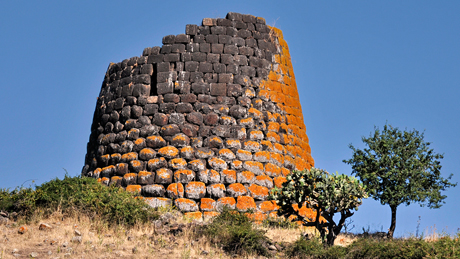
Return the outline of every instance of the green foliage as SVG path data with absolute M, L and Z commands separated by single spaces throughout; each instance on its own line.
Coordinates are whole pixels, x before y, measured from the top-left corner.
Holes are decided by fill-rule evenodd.
M 337 246 L 327 247 L 322 246 L 317 239 L 307 240 L 300 238 L 294 243 L 286 249 L 286 256 L 293 258 L 389 258 L 387 259 L 399 258 L 460 258 L 460 243 L 457 239 L 453 239 L 449 237 L 444 237 L 438 240 L 430 242 L 415 238 L 407 239 L 395 239 L 381 240 L 370 238 L 360 238 L 347 247 L 341 247 Z
M 345 220 L 353 215 L 352 210 L 357 210 L 362 203 L 362 199 L 367 197 L 364 187 L 356 178 L 345 175 L 335 174 L 330 174 L 322 169 L 312 168 L 310 170 L 298 171 L 294 171 L 286 177 L 287 182 L 284 182 L 282 188 L 273 190 L 271 196 L 280 207 L 278 214 L 285 216 L 295 215 L 300 219 L 299 211 L 294 209 L 293 204 L 297 204 L 300 207 L 305 204 L 318 212 L 314 222 L 310 222 L 304 219 L 302 223 L 306 226 L 315 226 L 320 233 L 324 242 L 325 226 L 329 230 L 327 238 L 327 244 L 332 245 L 337 235 L 345 224 Z M 335 213 L 340 213 L 341 217 L 338 224 L 335 223 L 333 217 Z M 321 220 L 320 216 L 327 220 L 327 223 Z
M 448 181 L 452 178 L 452 174 L 445 180 L 440 174 L 441 165 L 439 160 L 443 158 L 443 155 L 434 153 L 433 149 L 428 148 L 431 143 L 423 141 L 425 135 L 415 130 L 402 132 L 398 128 L 394 128 L 390 125 L 385 125 L 382 132 L 376 126 L 374 134 L 368 138 L 362 137 L 362 141 L 369 147 L 362 150 L 356 148 L 350 144 L 349 146 L 353 151 L 353 155 L 351 159 L 342 161 L 352 166 L 353 174 L 360 178 L 366 186 L 366 189 L 373 198 L 380 201 L 382 205 L 389 205 L 392 211 L 392 222 L 390 227 L 389 236 L 393 235 L 396 222 L 396 209 L 399 205 L 404 204 L 408 205 L 413 202 L 417 202 L 422 206 L 426 205 L 431 208 L 437 208 L 441 207 L 446 197 L 440 193 L 448 188 L 457 185 Z
M 269 217 L 262 221 L 262 225 L 265 227 L 273 228 L 292 229 L 296 228 L 299 226 L 294 222 L 285 218 L 280 218 L 282 217 L 276 218 Z
M 270 257 L 270 253 L 264 245 L 268 242 L 268 238 L 265 235 L 264 231 L 253 228 L 253 222 L 248 218 L 246 214 L 235 210 L 230 210 L 224 207 L 224 211 L 209 224 L 202 227 L 201 234 L 206 236 L 210 239 L 212 243 L 220 244 L 225 251 L 230 254 L 235 254 L 244 255 L 255 254 Z
M 135 198 L 133 194 L 125 191 L 121 188 L 113 186 L 107 187 L 97 182 L 95 179 L 86 177 L 73 177 L 65 176 L 64 180 L 56 179 L 52 180 L 37 187 L 34 190 L 30 188 L 18 188 L 10 192 L 9 190 L 1 190 L 0 195 L 0 209 L 11 212 L 14 211 L 27 218 L 39 212 L 45 216 L 59 210 L 66 214 L 71 214 L 76 211 L 81 212 L 91 217 L 96 215 L 110 223 L 133 225 L 137 222 L 145 222 L 158 217 L 157 213 L 141 200 Z

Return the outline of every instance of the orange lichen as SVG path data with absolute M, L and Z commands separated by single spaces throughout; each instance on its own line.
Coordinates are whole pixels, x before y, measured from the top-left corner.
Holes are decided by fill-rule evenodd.
M 253 159 L 252 158 L 252 153 L 249 151 L 238 149 L 240 150 L 237 150 L 236 154 L 239 159 L 244 161 L 249 160 Z
M 203 214 L 203 219 L 206 221 L 210 220 L 220 215 L 220 213 L 219 212 L 211 211 L 204 211 Z
M 237 201 L 236 208 L 240 211 L 246 211 L 250 209 L 256 209 L 256 204 L 253 198 L 249 196 L 239 196 L 237 197 Z
M 283 155 L 278 153 L 272 152 L 270 155 L 270 159 L 272 163 L 274 163 L 278 165 L 283 165 L 284 163 L 284 157 Z
M 271 177 L 267 175 L 260 175 L 256 176 L 256 183 L 262 183 L 266 182 L 270 185 L 273 185 L 273 181 Z
M 215 200 L 210 198 L 202 198 L 200 204 L 200 210 L 205 211 L 214 211 L 215 209 Z
M 264 187 L 256 184 L 252 184 L 249 186 L 249 190 L 251 194 L 251 195 L 253 198 L 264 199 L 267 197 L 268 197 L 269 191 L 267 187 Z
M 243 162 L 238 160 L 234 160 L 230 162 L 232 170 L 233 169 L 241 169 L 243 165 Z
M 284 146 L 278 143 L 275 143 L 273 146 L 273 151 L 281 154 L 284 154 L 285 150 Z
M 174 158 L 169 161 L 169 166 L 174 169 L 185 169 L 187 165 L 187 163 L 185 159 L 181 158 Z
M 254 141 L 250 141 L 252 140 L 244 142 L 244 145 L 245 149 L 253 150 L 255 151 L 260 150 L 260 144 L 258 142 Z
M 220 149 L 218 153 L 220 158 L 224 159 L 228 159 L 231 160 L 235 158 L 235 154 L 229 149 Z
M 274 177 L 274 185 L 278 188 L 282 188 L 282 184 L 287 181 L 286 178 L 282 176 L 277 176 L 279 177 Z
M 262 212 L 266 213 L 270 212 L 275 211 L 276 207 L 275 203 L 272 201 L 263 201 L 263 202 L 259 204 L 259 208 Z
M 138 160 L 134 160 L 130 161 L 130 163 L 133 168 L 137 168 L 141 166 L 141 162 Z
M 256 152 L 253 157 L 255 158 L 253 159 L 261 162 L 266 162 L 270 161 L 270 152 L 266 151 L 258 151 L 260 152 Z
M 262 119 L 263 117 L 263 113 L 258 110 L 254 108 L 249 108 L 248 111 L 249 116 L 253 117 L 255 119 Z
M 247 117 L 249 118 L 242 119 L 239 121 L 240 125 L 246 126 L 250 126 L 254 125 L 254 121 L 252 117 Z
M 252 130 L 249 135 L 251 136 L 249 136 L 251 140 L 262 140 L 264 137 L 264 135 L 262 131 L 256 130 Z
M 251 161 L 246 161 L 243 166 L 246 169 L 258 175 L 263 173 L 264 169 L 263 164 L 259 162 Z
M 182 153 L 180 154 L 189 153 L 193 153 L 194 151 L 194 149 L 193 148 L 189 146 L 184 146 L 186 147 L 182 147 L 180 151 Z
M 254 221 L 255 221 L 255 223 L 261 224 L 262 221 L 266 220 L 268 216 L 266 216 L 268 215 L 261 212 L 255 212 L 253 213 L 247 213 L 246 216 Z
M 268 131 L 279 132 L 280 125 L 278 124 L 280 123 L 274 122 L 269 122 L 268 125 L 267 129 Z
M 137 145 L 139 145 L 143 143 L 144 142 L 146 141 L 142 138 L 139 138 L 137 139 L 133 142 Z
M 247 191 L 245 187 L 240 183 L 232 183 L 234 184 L 230 184 L 227 188 L 227 194 L 228 192 L 232 192 L 237 195 L 235 196 L 240 196 L 246 194 Z
M 126 191 L 138 194 L 141 192 L 141 185 L 129 185 L 126 187 Z
M 202 212 L 196 211 L 198 212 L 188 212 L 184 213 L 184 217 L 189 220 L 196 220 L 201 221 L 203 218 Z
M 261 145 L 263 150 L 269 151 L 273 151 L 273 144 L 271 142 L 267 140 L 264 140 L 260 142 Z
M 182 184 L 183 183 L 172 183 L 168 185 L 167 189 L 168 193 L 174 194 L 172 195 L 175 197 L 184 197 L 184 188 Z
M 132 160 L 137 160 L 138 158 L 138 154 L 134 152 L 130 152 L 130 153 L 123 154 L 121 158 L 124 161 L 128 162 Z
M 242 171 L 241 174 L 242 177 L 244 178 L 245 182 L 249 182 L 253 180 L 255 178 L 255 174 L 250 171 Z
M 181 179 L 183 174 L 184 175 L 185 175 L 187 179 L 193 179 L 195 175 L 195 173 L 193 171 L 185 169 L 180 169 L 175 172 L 174 175 L 175 182 L 179 182 Z
M 227 180 L 227 181 L 231 180 L 232 181 L 236 181 L 237 177 L 236 176 L 236 171 L 234 170 L 224 170 L 223 169 L 222 174 Z
M 217 203 L 219 203 L 223 205 L 235 206 L 236 204 L 235 198 L 231 197 L 222 197 L 217 200 Z
M 282 175 L 281 174 L 281 167 L 280 167 L 276 165 L 271 163 L 267 163 L 265 166 L 265 173 L 270 176 L 274 177 Z
M 241 142 L 239 140 L 231 139 L 227 139 L 226 142 L 226 146 L 230 148 L 240 148 L 241 146 Z
M 167 147 L 160 148 L 158 151 L 158 153 L 162 156 L 169 158 L 173 158 L 177 156 L 179 154 L 179 150 L 175 147 L 171 146 L 165 146 Z
M 272 132 L 268 132 L 267 135 L 267 139 L 272 142 L 278 142 L 276 143 L 280 142 L 280 137 L 277 133 L 270 131 Z
M 140 151 L 140 155 L 145 156 L 149 155 L 153 155 L 155 153 L 152 149 L 148 148 L 145 148 Z

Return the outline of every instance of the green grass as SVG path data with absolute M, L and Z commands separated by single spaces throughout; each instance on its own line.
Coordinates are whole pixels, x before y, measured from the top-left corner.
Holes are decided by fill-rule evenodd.
M 121 188 L 113 186 L 108 187 L 98 183 L 95 179 L 86 177 L 72 177 L 66 176 L 61 180 L 57 178 L 34 188 L 17 188 L 12 191 L 5 189 L 0 190 L 0 209 L 5 211 L 18 213 L 20 216 L 29 221 L 34 215 L 47 216 L 57 211 L 70 215 L 76 212 L 82 213 L 91 217 L 97 216 L 108 223 L 124 224 L 132 226 L 138 222 L 143 223 L 158 217 L 158 213 L 141 200 L 136 198 L 133 194 L 125 191 Z

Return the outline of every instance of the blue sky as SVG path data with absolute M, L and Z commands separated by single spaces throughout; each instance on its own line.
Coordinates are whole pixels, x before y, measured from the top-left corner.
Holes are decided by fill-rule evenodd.
M 180 1 L 1 1 L 0 6 L 0 77 L 1 81 L 0 110 L 3 124 L 0 128 L 0 188 L 11 188 L 22 185 L 40 184 L 56 177 L 63 178 L 66 169 L 71 176 L 80 174 L 83 163 L 97 96 L 109 63 L 140 55 L 145 47 L 159 46 L 164 35 L 185 33 L 185 24 L 199 24 L 204 17 L 214 18 L 223 17 L 230 11 L 264 17 L 269 25 L 274 25 L 282 30 L 289 47 L 315 165 L 328 171 L 349 174 L 352 168 L 341 161 L 351 157 L 350 143 L 362 149 L 361 136 L 369 136 L 376 125 L 382 127 L 386 122 L 401 129 L 425 131 L 425 140 L 431 142 L 435 152 L 444 154 L 442 173 L 444 177 L 454 173 L 453 182 L 459 182 L 460 154 L 459 121 L 460 75 L 460 2 L 455 1 Z M 396 236 L 415 234 L 418 217 L 421 216 L 420 232 L 436 228 L 438 232 L 455 233 L 460 226 L 456 216 L 460 211 L 456 201 L 460 194 L 460 186 L 446 191 L 446 204 L 440 209 L 432 210 L 415 205 L 398 207 Z M 368 198 L 352 218 L 356 231 L 366 228 L 386 231 L 390 224 L 390 208 Z

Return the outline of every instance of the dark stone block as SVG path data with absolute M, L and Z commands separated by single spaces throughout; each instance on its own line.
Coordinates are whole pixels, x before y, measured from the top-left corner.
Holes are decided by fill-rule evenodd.
M 203 35 L 196 35 L 193 37 L 193 41 L 196 43 L 204 43 L 206 42 L 204 33 Z
M 258 48 L 255 48 L 254 51 L 254 56 L 258 58 L 263 59 L 265 56 L 265 51 Z
M 218 124 L 219 120 L 219 116 L 215 113 L 211 112 L 211 113 L 206 114 L 203 119 L 204 124 L 210 126 L 214 126 Z
M 206 83 L 217 83 L 218 79 L 218 75 L 214 73 L 206 73 L 203 78 Z
M 147 117 L 149 116 L 147 116 L 143 115 L 145 116 L 141 116 L 138 118 L 138 122 L 143 126 L 145 125 L 149 125 L 151 124 L 151 120 Z
M 244 75 L 235 75 L 233 81 L 236 85 L 237 84 L 244 86 L 250 86 L 251 82 L 251 81 L 249 77 L 250 76 Z
M 247 47 L 239 47 L 239 53 L 240 55 L 251 56 L 255 53 L 254 52 L 253 48 Z
M 190 94 L 184 94 L 180 96 L 181 102 L 186 103 L 195 103 L 197 99 L 197 96 L 194 94 L 188 93 Z M 177 106 L 176 109 L 177 111 Z
M 218 18 L 217 17 L 216 22 L 218 26 L 223 26 L 228 27 L 233 26 L 232 21 L 228 19 Z
M 237 97 L 241 95 L 243 91 L 241 85 L 237 84 L 228 84 L 227 87 L 227 96 L 232 97 Z
M 168 122 L 168 116 L 166 114 L 160 113 L 156 113 L 154 116 L 153 120 L 152 121 L 155 125 L 162 126 L 167 124 Z
M 227 27 L 226 31 L 226 35 L 233 37 L 237 35 L 237 31 L 238 31 L 236 28 L 232 27 Z
M 187 44 L 186 48 L 187 52 L 199 52 L 200 50 L 200 44 L 198 43 L 191 43 Z
M 186 71 L 181 71 L 179 72 L 178 73 L 178 80 L 179 82 L 182 81 L 189 81 L 190 77 L 190 72 Z M 188 83 L 190 82 L 186 82 Z
M 143 111 L 142 107 L 135 105 L 131 107 L 131 116 L 134 118 L 138 118 L 142 115 Z
M 180 34 L 176 35 L 175 39 L 175 43 L 189 43 L 190 41 L 190 36 L 185 34 Z
M 205 83 L 193 83 L 192 86 L 192 92 L 196 94 L 208 94 L 209 92 L 210 87 L 209 84 Z
M 214 35 L 210 34 L 211 35 L 206 35 L 206 41 L 207 43 L 216 44 L 218 43 L 218 35 Z
M 189 71 L 194 72 L 198 70 L 199 62 L 195 61 L 189 61 L 185 62 L 185 71 Z
M 175 87 L 175 91 L 180 93 L 182 94 L 186 94 L 190 93 L 190 82 L 186 81 L 179 81 L 174 85 Z
M 226 28 L 222 26 L 214 26 L 210 28 L 211 32 L 211 34 L 219 35 L 227 33 L 226 32 Z
M 191 53 L 191 57 L 192 61 L 195 61 L 202 62 L 206 61 L 206 53 L 198 52 L 193 52 L 195 53 Z M 201 45 L 200 43 L 200 47 L 201 49 Z
M 207 73 L 212 72 L 213 72 L 212 65 L 211 63 L 205 62 L 200 62 L 199 67 L 199 72 Z
M 248 25 L 247 27 L 247 23 L 241 21 L 237 21 L 235 22 L 234 23 L 234 27 L 238 29 L 247 29 Z
M 256 71 L 256 76 L 264 79 L 267 79 L 269 74 L 269 70 L 261 68 L 257 68 Z
M 185 62 L 190 61 L 192 60 L 191 55 L 191 53 L 187 52 L 183 53 L 181 53 L 181 62 Z
M 247 112 L 248 111 L 244 108 L 238 105 L 235 105 L 231 107 L 229 111 L 229 114 L 236 119 L 241 119 L 245 117 Z
M 218 136 L 210 136 L 205 140 L 204 144 L 210 148 L 216 148 L 220 149 L 223 148 L 223 140 Z
M 219 42 L 220 44 L 224 44 L 227 45 L 232 44 L 232 37 L 228 35 L 219 35 Z
M 164 83 L 157 83 L 157 93 L 160 94 L 173 93 L 174 88 L 174 84 L 171 82 L 168 82 Z
M 245 39 L 244 39 L 240 37 L 233 37 L 232 40 L 232 44 L 237 45 L 235 46 L 240 47 L 245 46 Z
M 228 64 L 226 68 L 226 72 L 229 73 L 231 73 L 235 75 L 239 74 L 239 66 L 237 64 L 233 63 L 232 64 Z
M 247 25 L 247 30 L 252 31 L 250 32 L 255 31 L 255 25 L 252 23 L 246 23 Z
M 169 117 L 169 124 L 176 124 L 180 125 L 185 123 L 185 116 L 183 114 L 179 113 L 171 113 Z
M 226 73 L 226 65 L 221 63 L 214 63 L 213 66 L 213 70 L 214 72 L 219 74 L 220 73 Z
M 201 113 L 197 112 L 192 112 L 187 115 L 187 121 L 194 124 L 199 125 L 201 125 L 203 122 L 203 115 Z
M 117 121 L 114 126 L 114 127 L 113 131 L 115 132 L 119 132 L 123 130 L 124 126 L 123 124 L 122 124 L 118 121 Z
M 176 36 L 174 35 L 166 35 L 168 36 L 164 36 L 162 40 L 162 43 L 165 44 L 173 44 L 175 41 Z
M 229 54 L 221 54 L 221 63 L 228 65 L 226 64 L 232 64 L 233 62 L 233 55 Z
M 237 32 L 237 36 L 242 38 L 244 39 L 252 37 L 252 33 L 248 30 L 244 29 L 242 29 Z
M 164 102 L 168 102 L 177 103 L 181 100 L 180 99 L 179 95 L 175 94 L 165 94 L 164 97 Z
M 234 63 L 240 66 L 247 66 L 248 64 L 248 60 L 246 56 L 244 55 L 235 55 L 234 58 Z
M 247 97 L 238 97 L 238 104 L 242 106 L 242 107 L 249 108 L 251 107 L 251 99 Z
M 196 125 L 191 125 L 193 124 L 184 123 L 186 124 L 181 124 L 179 125 L 182 133 L 183 133 L 189 137 L 196 137 L 197 135 L 198 130 Z
M 210 130 L 211 129 L 210 126 L 201 125 L 198 131 L 198 136 L 205 137 L 209 136 Z
M 114 109 L 115 103 L 115 101 L 111 100 L 113 101 L 108 102 L 106 108 L 105 112 L 107 113 L 111 113 Z
M 209 53 L 211 50 L 211 44 L 209 43 L 200 43 L 199 46 L 199 50 L 200 52 Z
M 228 83 L 232 84 L 233 82 L 233 74 L 226 74 L 223 73 L 219 74 L 219 77 L 218 82 L 220 83 L 224 83 L 228 84 Z M 212 89 L 212 86 L 211 87 Z
M 242 14 L 233 12 L 228 12 L 230 13 L 227 13 L 226 19 L 232 20 L 235 21 L 242 21 L 243 19 Z
M 194 107 L 196 111 L 206 114 L 212 111 L 212 106 L 211 108 L 210 103 L 212 103 L 212 99 L 211 96 L 207 95 L 198 95 L 198 101 L 200 102 L 195 103 Z
M 216 44 L 212 44 L 211 47 L 211 51 L 212 53 L 221 54 L 223 53 L 224 46 L 223 44 L 219 44 L 215 43 Z
M 121 114 L 121 119 L 124 121 L 130 118 L 131 114 L 131 107 L 129 106 L 124 106 L 122 110 L 120 116 Z
M 177 80 L 177 73 L 173 71 L 169 72 L 158 72 L 157 75 L 157 83 L 159 83 L 172 82 Z
M 230 54 L 234 55 L 238 54 L 238 47 L 234 45 L 225 45 L 224 50 L 224 54 Z
M 195 83 L 201 83 L 205 82 L 203 80 L 203 73 L 201 72 L 190 72 L 190 82 Z
M 129 105 L 133 105 L 137 104 L 137 98 L 133 96 L 127 96 L 126 99 L 127 104 Z
M 124 97 L 130 96 L 132 95 L 133 87 L 132 85 L 124 85 L 122 88 L 121 95 Z
M 259 32 L 264 33 L 270 33 L 270 30 L 268 26 L 264 24 L 260 24 L 256 23 L 255 26 L 256 26 L 256 30 Z
M 209 53 L 207 56 L 207 62 L 212 63 L 219 63 L 220 59 L 220 54 Z
M 217 136 L 227 138 L 231 138 L 232 136 L 231 132 L 231 128 L 226 125 L 219 125 L 215 127 L 211 130 L 211 133 Z
M 186 27 L 186 34 L 189 35 L 196 35 L 198 31 L 198 26 L 193 24 L 187 24 Z
M 174 64 L 173 62 L 174 71 L 184 71 L 184 62 L 175 62 Z
M 153 65 L 151 64 L 145 64 L 141 66 L 141 72 L 142 74 L 146 74 L 151 76 L 153 73 Z
M 155 125 L 146 125 L 142 127 L 141 126 L 140 132 L 140 136 L 145 138 L 146 137 L 154 135 L 158 133 L 159 131 L 159 127 Z
M 254 77 L 256 75 L 256 71 L 254 67 L 250 66 L 243 66 L 241 67 L 240 68 L 241 74 L 244 76 Z
M 189 103 L 178 103 L 176 107 L 176 112 L 181 113 L 188 113 L 193 112 L 193 106 Z
M 148 56 L 148 58 L 147 63 L 152 64 L 152 63 L 156 63 L 163 62 L 164 59 L 163 58 L 164 55 L 163 54 L 159 54 L 157 55 L 152 55 Z
M 222 96 L 217 97 L 222 99 L 221 100 L 217 100 L 220 102 L 227 105 L 232 106 L 236 104 L 236 101 L 234 97 Z
M 167 45 L 163 45 L 160 51 L 161 54 L 167 54 L 171 53 L 172 49 L 172 44 L 165 44 Z
M 185 44 L 173 44 L 171 50 L 172 53 L 181 53 L 185 52 L 186 49 L 185 46 L 186 48 Z
M 175 112 L 175 106 L 177 106 L 173 103 L 162 103 L 161 105 L 160 103 L 159 111 L 163 113 L 169 114 Z
M 160 130 L 160 134 L 163 136 L 172 136 L 177 134 L 180 133 L 180 129 L 178 125 L 176 124 L 167 124 L 169 125 L 164 125 Z
M 182 147 L 187 146 L 190 144 L 190 140 L 188 136 L 183 133 L 179 133 L 174 135 L 171 141 L 171 145 L 175 147 Z
M 256 17 L 252 15 L 247 14 L 243 14 L 242 17 L 243 22 L 250 23 L 256 23 L 257 21 Z
M 143 114 L 147 116 L 156 114 L 158 111 L 158 105 L 156 104 L 146 104 L 144 107 L 144 109 Z
M 133 86 L 133 90 L 132 95 L 136 97 L 145 96 L 149 96 L 150 94 L 151 88 L 150 84 L 137 84 Z
M 170 54 L 166 54 L 164 57 L 164 61 L 167 62 L 179 62 L 180 60 L 180 54 L 178 53 L 172 53 Z
M 145 74 L 140 74 L 142 75 L 137 75 L 135 76 L 133 82 L 134 80 L 134 84 L 150 84 L 151 82 L 151 77 L 149 75 Z
M 227 84 L 225 83 L 211 83 L 210 90 L 210 94 L 213 96 L 225 96 L 227 92 Z
M 119 116 L 120 117 L 118 112 L 116 111 L 112 111 L 110 114 L 109 120 L 112 122 L 115 122 L 119 120 Z

